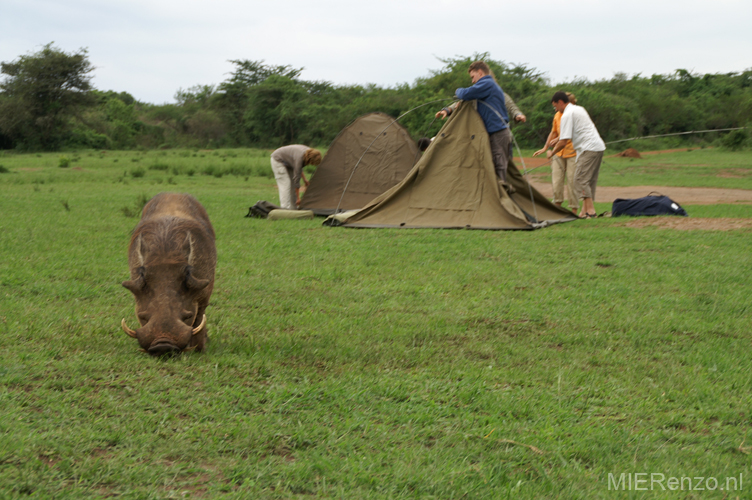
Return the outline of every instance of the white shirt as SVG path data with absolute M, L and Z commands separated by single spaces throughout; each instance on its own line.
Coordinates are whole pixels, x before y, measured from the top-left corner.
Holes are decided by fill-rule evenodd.
M 604 151 L 606 147 L 590 117 L 585 108 L 569 103 L 565 108 L 562 114 L 559 140 L 570 139 L 576 152 L 578 157 L 583 151 L 592 151 L 597 152 Z

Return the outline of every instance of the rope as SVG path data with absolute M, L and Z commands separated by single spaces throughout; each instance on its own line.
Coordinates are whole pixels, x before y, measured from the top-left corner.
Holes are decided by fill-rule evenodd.
M 684 132 L 655 135 L 635 137 L 619 140 L 607 142 L 604 144 L 611 144 L 641 139 L 655 138 L 672 136 L 693 134 L 698 133 L 719 132 L 739 130 L 747 128 L 748 127 L 735 127 L 737 128 L 713 129 L 698 131 L 690 131 Z
M 427 138 L 426 134 L 425 132 L 429 131 L 433 125 L 437 118 L 435 114 L 433 119 L 425 129 L 423 135 L 422 133 L 421 138 Z M 420 157 L 420 156 L 423 151 L 419 150 L 416 153 L 413 163 L 413 165 L 417 162 Z

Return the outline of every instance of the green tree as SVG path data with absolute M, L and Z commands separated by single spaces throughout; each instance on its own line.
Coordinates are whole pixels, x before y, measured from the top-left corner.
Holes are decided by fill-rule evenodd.
M 0 70 L 6 77 L 0 84 L 0 131 L 19 146 L 29 149 L 56 149 L 64 143 L 71 129 L 71 118 L 92 102 L 90 73 L 95 69 L 89 62 L 86 49 L 80 49 L 77 53 L 69 54 L 53 46 L 51 42 L 34 54 L 20 56 L 16 61 L 0 63 Z
M 262 105 L 267 105 L 274 100 L 274 96 L 269 94 L 280 93 L 271 88 L 263 89 L 259 92 L 255 92 L 257 88 L 272 76 L 281 78 L 282 82 L 297 82 L 303 68 L 293 68 L 289 65 L 283 66 L 265 65 L 264 61 L 236 60 L 230 60 L 236 67 L 228 80 L 220 84 L 218 88 L 217 105 L 222 112 L 232 141 L 239 145 L 252 145 L 259 141 L 268 140 L 268 137 L 278 135 L 273 132 L 264 134 L 264 139 L 256 136 L 259 130 L 259 116 L 267 114 L 270 120 L 274 120 L 268 110 L 256 110 L 256 97 L 260 98 L 265 101 Z M 276 127 L 278 123 L 269 123 L 271 127 Z M 289 85 L 284 84 L 285 89 L 289 91 Z

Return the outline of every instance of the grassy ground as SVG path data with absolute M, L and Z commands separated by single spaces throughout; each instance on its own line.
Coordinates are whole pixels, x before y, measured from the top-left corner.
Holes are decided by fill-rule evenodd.
M 261 199 L 278 201 L 266 151 L 223 150 L 21 155 L 0 155 L 0 256 L 0 498 L 595 498 L 750 498 L 752 437 L 752 363 L 750 356 L 750 231 L 681 231 L 627 228 L 617 219 L 578 221 L 533 232 L 410 230 L 358 230 L 322 227 L 321 220 L 274 222 L 244 218 L 249 206 Z M 121 317 L 135 323 L 132 295 L 119 284 L 128 277 L 125 249 L 140 206 L 154 194 L 167 190 L 193 193 L 206 207 L 216 229 L 219 258 L 216 287 L 209 310 L 209 351 L 161 361 L 147 356 L 118 328 Z M 600 185 L 700 185 L 752 189 L 752 154 L 705 150 L 636 160 L 607 158 Z M 752 217 L 748 206 L 689 207 L 692 217 Z M 642 482 L 614 490 L 622 475 Z M 669 477 L 685 478 L 679 491 L 670 491 Z M 737 175 L 728 186 L 728 168 Z

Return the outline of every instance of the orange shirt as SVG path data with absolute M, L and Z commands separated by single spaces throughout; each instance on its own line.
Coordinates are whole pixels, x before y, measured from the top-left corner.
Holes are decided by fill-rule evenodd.
M 570 158 L 576 156 L 576 152 L 571 141 L 570 141 L 564 149 L 556 155 L 565 158 Z M 557 111 L 553 120 L 553 125 L 552 130 L 557 137 L 560 136 L 560 129 L 562 113 Z

